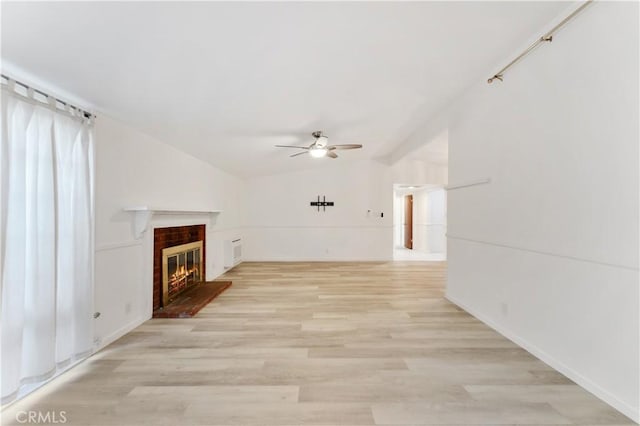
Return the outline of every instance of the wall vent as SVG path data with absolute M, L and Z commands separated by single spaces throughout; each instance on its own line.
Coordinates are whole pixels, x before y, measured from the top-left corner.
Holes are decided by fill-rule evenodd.
M 242 259 L 242 242 L 241 237 L 237 239 L 229 240 L 225 240 L 224 245 L 224 267 L 228 269 L 233 267 L 241 263 Z

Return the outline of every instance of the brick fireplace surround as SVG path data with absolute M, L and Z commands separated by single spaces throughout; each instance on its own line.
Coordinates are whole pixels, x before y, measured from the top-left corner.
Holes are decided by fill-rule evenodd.
M 162 250 L 169 247 L 199 241 L 205 242 L 206 226 L 202 224 L 200 225 L 182 226 L 174 227 L 158 228 L 154 229 L 153 279 L 153 312 L 162 307 Z M 206 243 L 203 243 L 203 251 L 202 276 L 206 278 L 206 272 L 205 268 L 206 260 Z

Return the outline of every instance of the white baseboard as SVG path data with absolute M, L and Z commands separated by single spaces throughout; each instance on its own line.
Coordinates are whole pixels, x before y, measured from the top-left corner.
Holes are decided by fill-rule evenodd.
M 640 423 L 640 412 L 635 408 L 628 404 L 597 384 L 536 346 L 509 330 L 496 323 L 486 316 L 469 307 L 469 306 L 447 293 L 444 297 L 451 302 L 464 310 L 496 331 L 567 377 L 577 384 L 637 423 Z
M 102 338 L 97 344 L 97 346 L 94 352 L 95 353 L 102 349 L 133 330 L 148 320 L 150 318 L 139 318 L 131 322 L 116 330 L 107 336 Z
M 243 262 L 384 262 L 391 261 L 394 259 L 391 257 L 354 258 L 334 257 L 319 258 L 291 257 L 263 257 L 259 258 L 243 259 Z

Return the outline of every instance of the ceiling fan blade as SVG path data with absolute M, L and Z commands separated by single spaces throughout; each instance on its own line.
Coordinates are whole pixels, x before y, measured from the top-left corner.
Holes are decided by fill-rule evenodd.
M 338 156 L 335 152 L 331 151 L 328 151 L 326 155 L 328 157 L 333 158 L 337 158 Z
M 290 157 L 294 157 L 304 154 L 308 154 L 308 151 L 304 151 L 291 155 L 290 156 Z
M 308 150 L 310 148 L 308 147 L 295 146 L 285 145 L 275 145 L 275 147 L 293 148 Z
M 331 150 L 336 149 L 357 149 L 362 148 L 363 145 L 359 144 L 341 144 L 337 145 L 332 145 L 327 147 L 327 149 Z

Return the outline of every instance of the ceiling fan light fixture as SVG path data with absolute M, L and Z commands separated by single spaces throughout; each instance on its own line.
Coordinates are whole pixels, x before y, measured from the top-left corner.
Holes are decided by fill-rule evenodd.
M 332 159 L 339 158 L 335 150 L 347 150 L 358 149 L 364 147 L 360 144 L 337 144 L 329 145 L 328 141 L 328 137 L 323 134 L 322 131 L 314 131 L 312 135 L 315 141 L 308 146 L 309 147 L 292 145 L 276 145 L 276 147 L 287 148 L 293 148 L 300 151 L 290 156 L 291 157 L 298 157 L 308 152 L 311 157 L 316 158 L 328 157 Z
M 317 138 L 316 141 L 315 145 L 323 148 L 328 145 L 328 137 L 323 135 Z
M 317 158 L 321 158 L 327 155 L 327 149 L 323 147 L 315 147 L 310 149 L 309 148 L 309 152 L 312 157 Z

